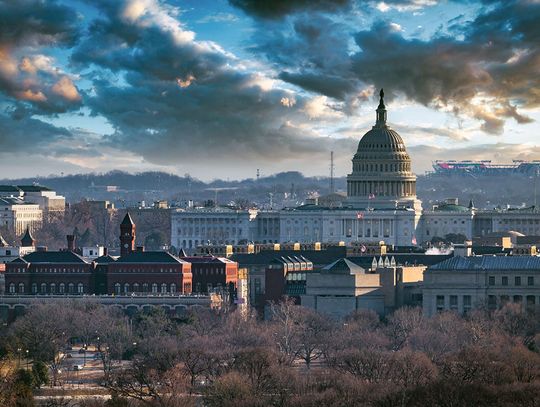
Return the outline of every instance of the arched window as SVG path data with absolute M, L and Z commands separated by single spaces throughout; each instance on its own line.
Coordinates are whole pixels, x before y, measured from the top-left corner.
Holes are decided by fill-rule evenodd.
M 21 295 L 22 294 L 25 292 L 25 287 L 24 283 L 19 283 L 18 287 L 18 291 Z
M 55 294 L 56 292 L 56 285 L 55 283 L 51 283 L 50 286 L 50 292 L 51 294 Z
M 37 284 L 35 283 L 33 283 L 31 287 L 31 290 L 32 294 L 37 294 Z
M 139 285 L 138 283 L 134 283 L 133 286 L 133 292 L 139 292 Z
M 60 294 L 64 294 L 65 292 L 65 285 L 64 283 L 60 283 L 59 286 L 59 292 Z
M 129 293 L 130 289 L 130 287 L 129 283 L 125 283 L 124 286 L 124 292 L 125 294 Z
M 42 294 L 46 294 L 47 292 L 47 285 L 46 283 L 42 283 L 40 286 L 40 293 Z
M 148 293 L 148 283 L 143 283 L 142 287 L 143 291 L 143 293 Z
M 153 283 L 152 286 L 152 293 L 157 293 L 158 291 L 158 287 L 157 283 Z
M 15 294 L 16 290 L 15 292 L 15 285 L 14 283 L 10 283 L 9 288 L 9 293 L 11 294 Z
M 78 283 L 77 288 L 78 295 L 79 294 L 84 294 L 84 285 L 82 283 Z
M 167 293 L 167 284 L 163 283 L 161 285 L 161 293 L 163 294 Z
M 73 283 L 69 283 L 68 286 L 68 294 L 74 294 L 75 287 Z
M 177 291 L 176 284 L 172 283 L 171 285 L 170 283 L 170 292 L 174 294 Z

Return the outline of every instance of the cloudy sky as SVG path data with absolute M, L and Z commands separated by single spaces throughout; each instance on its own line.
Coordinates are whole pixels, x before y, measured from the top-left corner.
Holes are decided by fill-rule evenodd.
M 515 159 L 540 159 L 540 0 L 465 1 L 407 0 L 368 1 L 358 0 L 0 0 L 0 178 L 68 173 L 98 172 L 116 169 L 134 172 L 152 169 L 194 176 L 201 179 L 254 177 L 258 167 L 263 175 L 294 169 L 309 175 L 328 175 L 330 150 L 335 151 L 337 175 L 347 174 L 359 139 L 374 123 L 378 89 L 385 88 L 389 124 L 403 136 L 418 174 L 428 170 L 433 159 L 490 159 L 501 163 Z

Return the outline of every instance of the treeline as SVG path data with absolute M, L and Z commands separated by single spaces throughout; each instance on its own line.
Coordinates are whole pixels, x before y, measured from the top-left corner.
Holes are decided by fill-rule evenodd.
M 88 300 L 61 304 L 41 304 L 32 308 L 5 331 L 1 341 L 3 377 L 0 381 L 0 406 L 32 405 L 30 384 L 22 392 L 20 372 L 5 367 L 16 365 L 17 352 L 27 352 L 32 364 L 43 363 L 50 369 L 50 385 L 62 385 L 56 374 L 63 350 L 73 341 L 97 347 L 103 370 L 102 384 L 114 397 L 107 401 L 71 401 L 69 406 L 153 406 L 172 407 L 201 405 L 208 406 L 382 406 L 537 406 L 540 399 L 540 314 L 511 304 L 493 312 L 477 310 L 464 317 L 451 313 L 442 313 L 430 318 L 423 317 L 420 308 L 402 308 L 383 321 L 373 312 L 358 312 L 341 321 L 336 321 L 287 301 L 272 306 L 272 321 L 261 321 L 254 316 L 197 309 L 181 316 L 170 317 L 159 308 L 143 311 L 128 317 L 114 308 L 106 308 Z

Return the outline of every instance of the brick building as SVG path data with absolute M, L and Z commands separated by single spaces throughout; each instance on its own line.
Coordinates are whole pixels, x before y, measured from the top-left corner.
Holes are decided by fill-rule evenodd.
M 159 294 L 190 294 L 192 290 L 191 264 L 167 252 L 153 251 L 144 251 L 143 247 L 135 248 L 135 225 L 128 213 L 120 225 L 121 256 L 115 257 L 106 254 L 93 260 L 83 257 L 81 251 L 76 249 L 73 235 L 67 235 L 68 246 L 66 250 L 56 251 L 38 250 L 16 259 L 6 264 L 5 279 L 6 293 L 11 294 L 38 294 L 42 295 L 63 294 L 110 294 L 123 295 L 136 293 Z M 22 240 L 23 246 L 36 245 L 28 229 Z
M 214 289 L 227 288 L 230 292 L 235 290 L 237 286 L 238 272 L 238 263 L 223 257 L 207 256 L 199 257 L 181 257 L 182 260 L 191 264 L 191 270 L 193 282 L 193 292 L 206 294 Z

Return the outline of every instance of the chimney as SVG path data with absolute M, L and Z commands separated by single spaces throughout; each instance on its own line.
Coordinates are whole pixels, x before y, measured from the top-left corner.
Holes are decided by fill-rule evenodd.
M 103 249 L 103 255 L 106 256 L 108 255 L 108 249 L 109 248 L 105 247 Z
M 137 252 L 144 252 L 145 250 L 144 251 L 144 246 L 137 246 L 136 249 Z
M 75 251 L 75 235 L 68 235 L 66 236 L 67 240 L 67 250 L 70 251 Z

